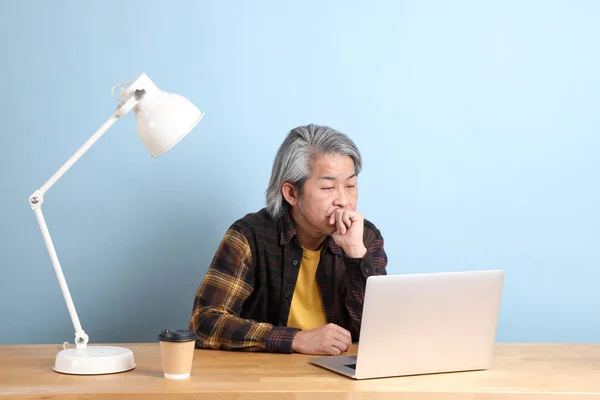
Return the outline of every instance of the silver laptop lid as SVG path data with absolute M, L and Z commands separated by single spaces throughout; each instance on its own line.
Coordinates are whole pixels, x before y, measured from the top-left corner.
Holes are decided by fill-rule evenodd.
M 500 270 L 377 276 L 370 276 L 367 281 L 355 378 L 363 378 L 408 375 L 429 373 L 487 369 L 491 363 L 504 277 L 504 272 Z

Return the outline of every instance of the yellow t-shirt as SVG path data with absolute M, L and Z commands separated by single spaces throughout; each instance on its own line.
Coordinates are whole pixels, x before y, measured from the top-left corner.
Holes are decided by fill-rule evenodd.
M 303 248 L 303 254 L 298 276 L 292 299 L 287 326 L 307 330 L 315 328 L 326 324 L 327 320 L 323 306 L 321 296 L 316 279 L 316 273 L 320 258 L 320 251 L 312 251 Z

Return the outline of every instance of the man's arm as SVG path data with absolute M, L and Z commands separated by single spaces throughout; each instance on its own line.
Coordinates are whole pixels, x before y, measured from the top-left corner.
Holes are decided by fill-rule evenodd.
M 249 244 L 247 239 L 240 229 L 233 226 L 226 233 L 214 257 L 211 265 L 203 281 L 196 294 L 189 328 L 196 333 L 197 338 L 196 343 L 197 347 L 216 349 L 277 352 L 292 353 L 292 344 L 294 336 L 299 329 L 284 327 L 276 327 L 268 323 L 263 323 L 241 318 L 240 314 L 244 303 L 253 291 L 254 279 L 253 261 Z
M 344 254 L 348 281 L 347 293 L 346 295 L 345 304 L 350 317 L 350 326 L 349 326 L 353 341 L 358 341 L 359 338 L 366 283 L 367 278 L 372 275 L 386 275 L 387 256 L 384 250 L 384 242 L 380 232 L 374 227 L 376 236 L 372 243 L 368 246 L 366 254 L 361 258 L 351 258 Z

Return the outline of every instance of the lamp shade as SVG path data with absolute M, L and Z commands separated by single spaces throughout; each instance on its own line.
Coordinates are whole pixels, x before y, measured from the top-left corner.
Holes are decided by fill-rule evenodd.
M 176 144 L 192 130 L 204 115 L 193 103 L 183 96 L 161 90 L 154 84 L 146 74 L 141 74 L 132 84 L 122 90 L 121 96 L 125 102 L 139 90 L 144 92 L 137 104 L 133 109 L 135 114 L 138 136 L 153 158 L 160 156 Z

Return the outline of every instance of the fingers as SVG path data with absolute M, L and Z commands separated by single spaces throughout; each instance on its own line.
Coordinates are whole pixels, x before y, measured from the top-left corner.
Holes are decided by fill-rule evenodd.
M 336 333 L 338 334 L 337 338 L 345 344 L 349 348 L 352 344 L 352 338 L 351 333 L 347 330 L 337 325 L 333 325 L 336 327 Z
M 343 212 L 338 212 L 336 216 L 336 227 L 339 233 L 343 235 L 345 234 L 347 229 L 343 222 Z
M 338 345 L 336 347 L 340 349 L 343 352 L 347 351 L 350 347 L 352 343 L 348 343 L 348 341 L 346 337 L 342 335 L 336 333 L 335 340 Z
M 308 332 L 312 332 L 313 339 L 317 345 L 313 350 L 307 349 L 304 351 L 309 354 L 338 355 L 349 350 L 352 344 L 350 332 L 343 328 L 330 322 L 329 324 L 316 328 L 311 331 L 305 331 Z
M 334 355 L 338 355 L 348 350 L 348 347 L 341 341 L 337 340 L 333 340 L 331 344 L 331 348 L 333 356 Z
M 343 213 L 348 210 L 341 209 L 337 209 L 331 214 L 329 218 L 329 222 L 331 225 L 335 224 L 340 221 L 340 219 Z
M 341 343 L 344 347 L 337 347 L 343 351 L 347 351 L 352 344 L 352 340 L 351 333 L 347 330 L 335 324 L 332 323 L 327 326 L 330 328 L 333 334 L 333 339 Z
M 329 222 L 331 225 L 335 224 L 337 230 L 340 234 L 344 235 L 351 226 L 353 222 L 353 218 L 355 217 L 356 213 L 350 210 L 340 209 L 332 213 L 329 218 Z
M 330 215 L 329 220 L 329 224 L 332 225 L 333 225 L 336 220 L 337 210 L 335 211 Z
M 351 213 L 349 212 L 344 212 L 342 215 L 342 220 L 346 227 L 349 228 L 351 227 L 352 223 L 350 216 Z
M 349 337 L 351 336 L 350 332 L 342 327 L 334 323 L 328 323 L 328 324 L 324 326 L 328 329 L 330 329 L 336 331 L 348 336 Z

